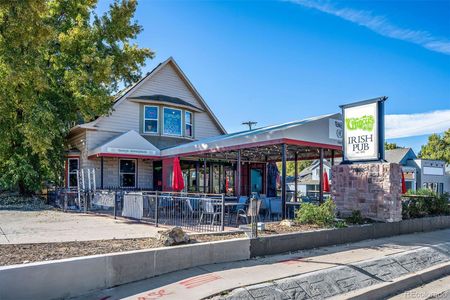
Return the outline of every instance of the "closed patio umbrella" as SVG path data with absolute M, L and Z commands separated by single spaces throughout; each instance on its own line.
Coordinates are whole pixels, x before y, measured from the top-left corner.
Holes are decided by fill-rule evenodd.
M 330 193 L 330 188 L 329 183 L 328 176 L 327 172 L 324 172 L 323 177 L 323 191 L 328 193 L 329 191 Z
M 183 175 L 181 170 L 179 158 L 177 157 L 175 157 L 173 163 L 173 168 L 172 185 L 172 189 L 175 191 L 182 191 L 184 188 L 184 184 Z
M 402 192 L 401 190 L 402 194 L 405 194 L 407 192 L 405 179 L 404 174 L 402 171 L 402 179 L 401 184 Z

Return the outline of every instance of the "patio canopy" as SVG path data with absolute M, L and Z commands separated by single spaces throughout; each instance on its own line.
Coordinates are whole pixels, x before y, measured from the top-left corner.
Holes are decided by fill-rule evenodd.
M 287 144 L 307 148 L 321 148 L 333 150 L 342 150 L 342 130 L 341 113 L 320 116 L 278 125 L 263 127 L 258 129 L 217 136 L 196 141 L 160 151 L 162 156 L 168 157 L 181 156 L 179 157 L 211 153 L 227 152 L 242 149 L 266 147 L 272 145 Z M 272 151 L 276 150 L 275 147 Z M 264 152 L 269 153 L 269 151 Z
M 116 137 L 102 145 L 89 152 L 89 157 L 111 157 L 134 158 L 160 158 L 160 150 L 153 145 L 138 133 L 136 131 L 132 130 Z

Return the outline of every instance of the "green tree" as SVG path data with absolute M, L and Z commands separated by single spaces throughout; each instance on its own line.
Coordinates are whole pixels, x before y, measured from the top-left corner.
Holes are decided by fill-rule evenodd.
M 391 143 L 385 142 L 384 146 L 385 148 L 385 150 L 392 150 L 400 148 L 401 148 L 403 147 L 399 146 L 395 143 Z
M 421 158 L 425 159 L 442 160 L 446 162 L 446 163 L 450 163 L 450 127 L 442 136 L 437 134 L 433 134 L 429 136 L 427 144 L 423 145 L 418 155 Z
M 293 161 L 287 161 L 286 164 L 286 172 L 287 176 L 294 176 L 295 174 L 295 162 Z M 312 161 L 310 160 L 300 160 L 302 161 L 298 161 L 298 173 L 299 173 L 304 169 L 308 167 L 312 164 Z M 279 162 L 278 161 L 277 166 L 281 173 L 281 162 Z
M 111 110 L 115 93 L 120 85 L 132 83 L 140 77 L 140 69 L 146 59 L 155 56 L 150 49 L 139 47 L 132 42 L 143 29 L 133 19 L 137 3 L 133 0 L 115 1 L 106 13 L 99 15 L 95 14 L 96 0 L 12 0 L 0 2 L 0 91 L 0 188 L 19 189 L 21 193 L 37 191 L 46 180 L 56 181 L 60 177 L 63 164 L 64 140 L 70 128 L 80 119 L 88 121 Z

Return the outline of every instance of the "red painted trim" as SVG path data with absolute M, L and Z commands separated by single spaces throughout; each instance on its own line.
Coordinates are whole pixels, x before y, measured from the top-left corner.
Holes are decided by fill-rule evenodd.
M 106 157 L 125 158 L 132 158 L 153 159 L 157 159 L 159 160 L 163 158 L 159 156 L 142 155 L 126 154 L 104 153 L 97 153 L 99 154 L 92 155 L 87 158 L 90 159 L 91 159 L 99 157 Z
M 175 155 L 163 156 L 164 158 L 183 157 L 202 154 L 213 153 L 218 153 L 227 151 L 231 151 L 235 150 L 252 148 L 272 145 L 283 144 L 302 146 L 308 147 L 321 148 L 333 150 L 342 150 L 342 147 L 340 146 L 324 144 L 297 140 L 282 138 L 284 139 L 278 139 L 269 141 L 249 143 L 247 144 L 224 147 L 219 149 L 212 149 L 197 151 Z

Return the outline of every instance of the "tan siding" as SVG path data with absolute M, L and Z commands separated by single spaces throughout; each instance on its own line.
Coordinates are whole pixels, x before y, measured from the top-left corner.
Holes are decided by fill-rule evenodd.
M 194 135 L 195 139 L 200 139 L 208 137 L 220 135 L 221 133 L 217 127 L 211 120 L 209 116 L 205 113 L 194 113 Z
M 171 64 L 167 64 L 167 65 L 140 86 L 136 91 L 129 95 L 129 97 L 144 96 L 159 94 L 180 98 L 193 105 L 197 107 L 202 108 L 201 104 L 179 76 Z
M 89 151 L 91 151 L 116 137 L 120 136 L 122 133 L 113 132 L 107 131 L 95 131 L 91 130 L 87 132 L 87 138 L 86 136 L 87 142 L 87 147 Z
M 104 160 L 104 188 L 113 187 L 118 187 L 119 185 L 119 162 L 118 158 L 109 158 L 105 157 Z
M 127 100 L 118 105 L 115 109 L 110 115 L 106 117 L 102 117 L 97 124 L 98 129 L 125 132 L 130 130 L 134 130 L 138 132 L 140 127 L 139 124 L 140 117 L 139 116 L 139 103 L 132 102 Z
M 138 159 L 138 186 L 139 188 L 148 189 L 152 189 L 153 187 L 153 162 L 149 160 Z

